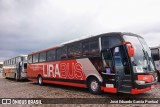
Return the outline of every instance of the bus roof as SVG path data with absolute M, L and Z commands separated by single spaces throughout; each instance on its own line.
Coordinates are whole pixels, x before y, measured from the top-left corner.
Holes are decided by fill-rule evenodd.
M 124 32 L 120 34 L 123 35 L 121 36 L 126 35 L 138 37 L 144 39 L 142 36 L 132 33 L 128 32 Z
M 36 51 L 38 52 L 33 52 L 30 54 L 29 55 L 38 53 L 43 52 L 54 49 L 59 48 L 58 46 L 56 46 L 42 50 Z
M 150 49 L 155 49 L 160 48 L 160 44 L 159 46 L 150 47 Z
M 105 33 L 97 35 L 92 35 L 80 38 L 72 40 L 62 43 L 60 44 L 65 45 L 71 43 L 72 43 L 84 40 L 98 37 L 106 36 L 117 35 L 121 36 L 126 35 L 138 37 L 145 39 L 144 38 L 136 34 L 131 33 L 127 32 L 111 32 L 109 33 Z
M 6 61 L 14 58 L 21 57 L 27 57 L 29 55 L 20 55 L 10 58 L 7 59 L 3 61 Z
M 105 33 L 97 35 L 93 35 L 87 36 L 80 38 L 72 40 L 62 43 L 61 44 L 60 46 L 56 46 L 42 50 L 36 52 L 32 52 L 32 53 L 28 55 L 36 54 L 42 52 L 44 52 L 50 50 L 59 48 L 65 45 L 67 45 L 71 43 L 75 43 L 76 42 L 85 40 L 99 37 L 106 36 L 117 35 L 121 36 L 126 35 L 138 37 L 142 38 L 144 37 L 139 36 L 139 35 L 127 32 L 112 32 L 108 33 Z

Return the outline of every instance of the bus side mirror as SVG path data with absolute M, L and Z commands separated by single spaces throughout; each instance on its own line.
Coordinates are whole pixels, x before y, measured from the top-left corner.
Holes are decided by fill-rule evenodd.
M 127 46 L 128 50 L 129 57 L 133 57 L 134 55 L 134 48 L 130 42 L 125 42 L 122 44 L 125 44 Z

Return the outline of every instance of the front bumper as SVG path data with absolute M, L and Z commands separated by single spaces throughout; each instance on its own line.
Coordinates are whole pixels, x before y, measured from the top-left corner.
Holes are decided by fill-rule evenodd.
M 145 92 L 150 90 L 156 87 L 157 85 L 157 81 L 154 81 L 154 82 L 143 84 L 145 85 L 141 85 L 135 84 L 135 87 L 137 87 L 131 90 L 131 94 L 137 94 Z
M 140 85 L 135 83 L 135 88 L 141 89 L 146 88 L 148 88 L 152 86 L 152 85 L 156 85 L 157 83 L 157 81 L 152 81 L 154 82 L 147 83 Z

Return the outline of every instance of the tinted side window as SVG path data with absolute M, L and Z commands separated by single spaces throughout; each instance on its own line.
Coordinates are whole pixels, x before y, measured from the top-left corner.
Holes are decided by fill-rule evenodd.
M 99 53 L 99 45 L 98 40 L 93 40 L 95 41 L 91 41 L 89 44 L 90 49 L 89 47 L 90 55 L 98 55 Z
M 153 60 L 159 60 L 160 59 L 159 56 L 159 50 L 157 49 L 152 49 L 151 52 L 152 52 L 152 56 Z
M 97 38 L 96 40 L 88 41 L 84 42 L 82 46 L 82 50 L 83 56 L 87 56 L 91 55 L 95 56 L 93 55 L 98 55 L 99 53 L 99 43 Z
M 111 36 L 113 37 L 108 36 L 104 36 L 104 38 L 103 36 L 101 42 L 102 40 L 102 49 L 112 48 L 113 47 L 117 45 L 121 44 L 121 42 L 120 37 L 116 36 Z
M 33 63 L 39 62 L 38 61 L 39 54 L 34 54 L 33 57 Z
M 83 56 L 88 56 L 89 54 L 89 43 L 87 42 L 85 43 L 83 43 L 82 48 L 82 52 Z
M 43 52 L 39 54 L 39 62 L 43 62 L 46 61 L 46 52 Z
M 62 59 L 66 59 L 67 57 L 67 48 L 65 47 L 61 47 L 63 48 L 58 48 L 57 51 L 57 60 Z
M 114 37 L 109 37 L 109 47 L 111 48 L 117 45 L 120 45 L 121 43 L 121 41 L 119 37 L 113 36 Z
M 81 53 L 81 44 L 80 43 L 78 44 L 74 44 L 68 47 L 68 58 L 71 58 L 80 57 Z
M 29 55 L 28 58 L 28 63 L 32 63 L 32 55 Z
M 56 59 L 56 57 L 55 50 L 49 50 L 51 51 L 47 51 L 47 61 L 52 61 Z

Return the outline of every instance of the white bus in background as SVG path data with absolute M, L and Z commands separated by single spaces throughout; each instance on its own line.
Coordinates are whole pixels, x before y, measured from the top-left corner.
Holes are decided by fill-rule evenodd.
M 3 67 L 3 71 L 2 73 L 3 77 L 10 78 L 14 78 L 16 80 L 27 79 L 27 74 L 26 76 L 27 70 L 27 55 L 22 55 L 12 58 L 9 59 L 4 61 L 3 64 L 4 64 Z
M 0 74 L 2 72 L 3 62 L 0 62 Z
M 2 72 L 2 68 L 0 68 L 0 74 Z
M 152 47 L 150 48 L 152 53 L 152 57 L 154 61 L 155 66 L 158 71 L 158 81 L 160 81 L 160 46 L 155 46 L 157 47 Z

